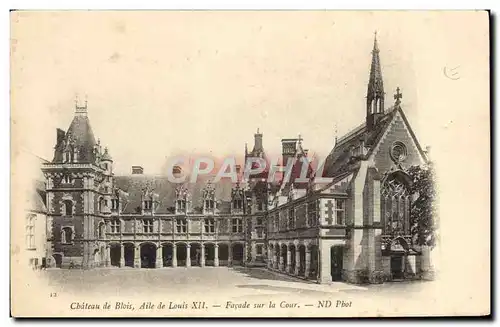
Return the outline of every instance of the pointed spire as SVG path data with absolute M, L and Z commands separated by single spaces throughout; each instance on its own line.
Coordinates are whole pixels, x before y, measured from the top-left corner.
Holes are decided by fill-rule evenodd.
M 366 122 L 369 129 L 373 128 L 379 118 L 384 112 L 384 101 L 385 95 L 382 74 L 377 36 L 377 33 L 375 32 L 372 56 L 366 100 L 367 100 L 366 114 L 367 120 Z
M 379 53 L 380 51 L 378 45 L 377 36 L 377 32 L 375 32 L 374 43 L 372 53 L 372 59 L 371 64 L 369 81 L 368 88 L 367 97 L 383 96 L 384 92 L 382 73 L 381 69 Z

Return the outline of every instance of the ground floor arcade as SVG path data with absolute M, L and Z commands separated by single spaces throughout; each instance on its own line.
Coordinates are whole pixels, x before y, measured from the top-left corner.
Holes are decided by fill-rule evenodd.
M 306 242 L 297 243 L 278 242 L 274 242 L 270 241 L 268 248 L 268 255 L 267 268 L 276 271 L 301 278 L 308 279 L 317 280 L 319 275 L 319 254 L 317 244 Z
M 110 243 L 102 246 L 94 251 L 94 262 L 96 267 L 108 267 L 112 266 L 119 267 L 151 268 L 174 267 L 190 267 L 197 266 L 199 267 L 212 266 L 216 267 L 221 266 L 244 265 L 246 258 L 245 244 L 242 242 L 220 243 L 184 243 L 186 242 L 156 244 L 151 242 L 145 242 L 141 243 Z

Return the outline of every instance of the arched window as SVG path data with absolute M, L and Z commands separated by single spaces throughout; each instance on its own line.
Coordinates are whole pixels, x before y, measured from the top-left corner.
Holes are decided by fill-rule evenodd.
M 63 211 L 64 215 L 68 216 L 72 216 L 73 214 L 73 201 L 69 200 L 64 200 L 63 203 Z
M 381 195 L 381 214 L 384 221 L 384 234 L 389 234 L 394 236 L 407 235 L 410 233 L 409 222 L 410 198 L 407 177 L 402 171 L 398 173 L 394 173 L 386 177 L 383 183 Z
M 73 232 L 72 228 L 68 227 L 64 227 L 61 232 L 61 243 L 71 243 L 73 240 Z

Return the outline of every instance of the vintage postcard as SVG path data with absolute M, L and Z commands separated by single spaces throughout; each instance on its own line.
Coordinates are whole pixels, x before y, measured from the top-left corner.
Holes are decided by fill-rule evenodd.
M 11 16 L 11 314 L 15 317 L 385 317 L 484 316 L 490 314 L 490 119 L 489 12 L 478 11 L 12 11 Z

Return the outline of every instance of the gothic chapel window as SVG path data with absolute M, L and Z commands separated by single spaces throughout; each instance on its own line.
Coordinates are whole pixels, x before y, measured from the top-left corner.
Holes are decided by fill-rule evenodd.
M 409 225 L 408 227 L 410 205 L 408 188 L 399 176 L 389 175 L 383 183 L 381 205 L 381 213 L 384 220 L 384 227 L 385 233 L 393 235 L 403 235 L 409 233 Z

